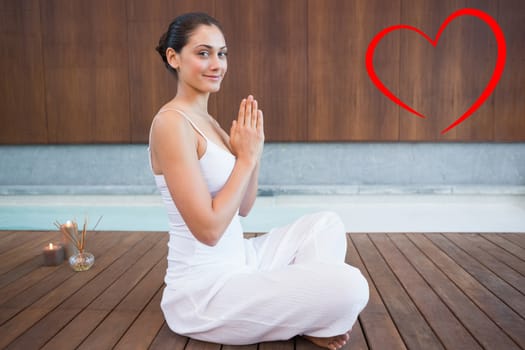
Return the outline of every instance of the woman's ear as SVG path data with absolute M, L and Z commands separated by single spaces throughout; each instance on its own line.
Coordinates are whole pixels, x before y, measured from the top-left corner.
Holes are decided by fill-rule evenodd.
M 179 61 L 179 56 L 177 52 L 172 48 L 168 48 L 166 51 L 166 58 L 169 65 L 176 70 L 178 70 L 180 64 Z

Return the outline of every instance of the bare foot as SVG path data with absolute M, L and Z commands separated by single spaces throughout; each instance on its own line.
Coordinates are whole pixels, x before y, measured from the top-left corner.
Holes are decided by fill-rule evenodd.
M 349 339 L 349 335 L 350 331 L 348 332 L 337 336 L 329 337 L 321 338 L 323 337 L 316 337 L 305 335 L 303 335 L 304 338 L 321 347 L 331 350 L 337 350 L 343 347 Z

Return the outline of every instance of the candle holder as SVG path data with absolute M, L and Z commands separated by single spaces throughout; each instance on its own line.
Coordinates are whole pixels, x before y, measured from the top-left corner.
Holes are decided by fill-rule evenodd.
M 61 244 L 53 243 L 49 243 L 49 245 L 46 245 L 43 251 L 44 265 L 49 266 L 56 266 L 61 264 L 64 260 L 64 250 Z
M 87 218 L 85 218 L 82 232 L 79 232 L 77 224 L 75 220 L 68 220 L 64 225 L 55 220 L 55 224 L 63 234 L 64 237 L 67 242 L 66 247 L 66 255 L 68 255 L 68 262 L 72 269 L 77 272 L 89 270 L 93 265 L 95 261 L 95 257 L 92 254 L 85 250 L 86 238 Z M 101 216 L 93 229 L 95 229 L 102 218 Z

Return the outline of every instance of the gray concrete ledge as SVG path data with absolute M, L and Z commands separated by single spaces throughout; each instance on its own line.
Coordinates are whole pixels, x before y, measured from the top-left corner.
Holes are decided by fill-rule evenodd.
M 295 195 L 393 195 L 429 194 L 434 195 L 525 195 L 525 186 L 444 186 L 389 186 L 373 185 L 351 186 L 314 186 L 310 185 L 304 186 L 270 186 L 260 185 L 258 196 Z
M 157 188 L 153 185 L 119 185 L 115 186 L 79 185 L 64 185 L 60 186 L 50 185 L 25 185 L 11 186 L 0 186 L 0 195 L 137 195 L 158 194 Z
M 372 185 L 366 186 L 339 186 L 289 185 L 278 186 L 260 185 L 258 193 L 259 197 L 287 195 L 409 195 L 413 194 L 426 195 L 525 195 L 525 186 L 396 186 L 376 186 Z M 25 195 L 142 195 L 159 194 L 155 186 L 0 186 L 0 196 Z
M 523 194 L 525 185 L 525 143 L 267 143 L 264 150 L 260 176 L 260 195 L 300 194 Z M 29 194 L 151 194 L 156 192 L 153 176 L 149 168 L 147 145 L 29 145 L 25 146 L 0 146 L 0 195 Z

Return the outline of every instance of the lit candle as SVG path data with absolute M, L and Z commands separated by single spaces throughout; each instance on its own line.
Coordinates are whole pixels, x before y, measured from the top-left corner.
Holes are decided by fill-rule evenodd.
M 64 250 L 62 246 L 63 245 L 52 244 L 54 243 L 49 243 L 44 249 L 43 253 L 44 259 L 44 264 L 48 266 L 58 265 L 62 263 L 64 260 Z

